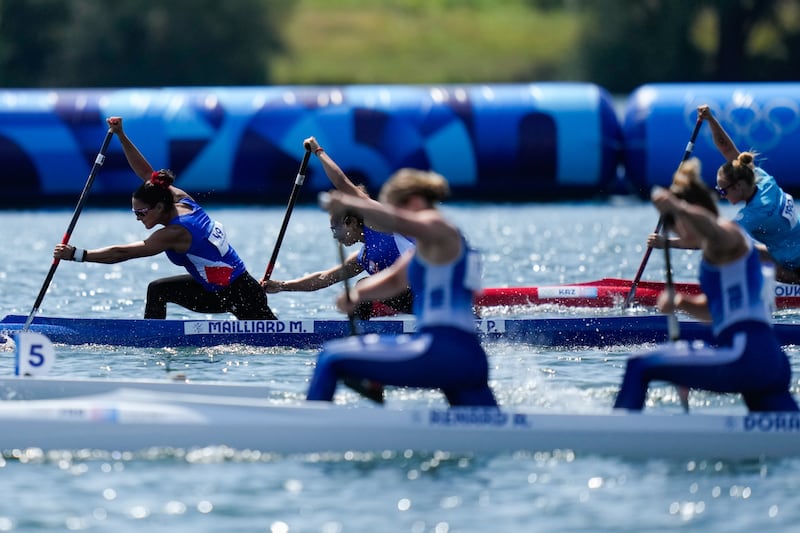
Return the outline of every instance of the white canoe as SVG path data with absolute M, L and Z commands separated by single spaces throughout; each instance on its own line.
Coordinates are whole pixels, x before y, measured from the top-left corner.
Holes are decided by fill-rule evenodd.
M 239 383 L 197 382 L 182 380 L 148 380 L 81 378 L 60 378 L 43 376 L 41 377 L 0 377 L 0 400 L 28 400 L 61 399 L 82 396 L 91 396 L 109 393 L 122 389 L 154 391 L 154 392 L 267 399 L 271 389 L 262 385 Z
M 0 402 L 1 449 L 69 449 L 140 450 L 152 447 L 191 448 L 218 445 L 282 454 L 324 452 L 405 450 L 465 453 L 570 450 L 579 455 L 609 455 L 638 458 L 723 459 L 731 460 L 800 457 L 800 413 L 772 413 L 741 415 L 692 414 L 688 415 L 612 412 L 605 414 L 549 414 L 479 408 L 439 409 L 404 409 L 369 407 L 345 407 L 316 402 L 290 406 L 253 398 L 122 389 L 100 396 Z

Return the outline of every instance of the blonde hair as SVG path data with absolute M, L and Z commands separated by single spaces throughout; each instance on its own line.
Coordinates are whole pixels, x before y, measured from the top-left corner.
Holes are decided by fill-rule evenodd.
M 449 197 L 450 189 L 448 182 L 443 176 L 435 172 L 409 168 L 402 168 L 394 173 L 381 188 L 379 199 L 382 203 L 398 206 L 404 205 L 409 198 L 414 195 L 422 196 L 431 204 Z
M 701 206 L 717 216 L 719 215 L 716 199 L 712 194 L 711 190 L 703 181 L 701 175 L 701 161 L 695 157 L 693 157 L 681 164 L 680 168 L 675 172 L 670 190 L 673 194 L 689 203 Z
M 680 180 L 682 176 L 692 181 L 702 181 L 702 165 L 700 160 L 696 157 L 691 157 L 682 163 L 673 176 L 673 184 L 676 180 Z
M 752 186 L 756 180 L 755 171 L 754 173 L 755 165 L 754 161 L 757 154 L 750 152 L 741 152 L 735 160 L 723 164 L 719 170 L 727 179 L 731 185 L 742 180 L 747 186 Z

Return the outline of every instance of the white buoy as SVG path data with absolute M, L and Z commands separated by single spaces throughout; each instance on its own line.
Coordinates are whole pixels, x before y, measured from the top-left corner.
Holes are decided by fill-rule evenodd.
M 40 333 L 29 331 L 20 331 L 13 336 L 16 344 L 15 353 L 15 375 L 20 376 L 41 376 L 47 374 L 55 361 L 55 351 L 51 342 L 48 337 Z

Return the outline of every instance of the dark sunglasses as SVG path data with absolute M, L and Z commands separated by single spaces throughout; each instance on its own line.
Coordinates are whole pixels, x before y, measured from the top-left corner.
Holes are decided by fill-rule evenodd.
M 132 209 L 132 211 L 137 219 L 142 218 L 147 215 L 147 213 L 153 208 L 149 207 L 144 207 L 146 208 Z
M 336 232 L 338 228 L 344 226 L 348 224 L 348 220 L 351 218 L 350 215 L 346 215 L 341 219 L 335 222 L 331 222 L 330 228 L 332 232 Z
M 734 182 L 725 187 L 715 186 L 715 190 L 718 194 L 719 196 L 723 198 L 727 196 L 727 190 L 732 187 L 736 183 Z

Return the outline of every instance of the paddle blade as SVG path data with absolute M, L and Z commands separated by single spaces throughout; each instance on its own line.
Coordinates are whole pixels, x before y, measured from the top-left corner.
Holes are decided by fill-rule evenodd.
M 776 278 L 776 270 L 774 264 L 764 262 L 762 265 L 761 269 L 764 280 L 762 287 L 762 297 L 769 313 L 772 314 L 777 311 L 776 292 L 777 285 Z
M 368 379 L 360 379 L 352 377 L 346 377 L 342 380 L 345 385 L 361 395 L 379 404 L 384 404 L 384 388 L 382 384 Z
M 47 374 L 54 363 L 55 359 L 55 352 L 51 341 L 44 335 L 40 333 L 29 331 L 22 331 L 15 334 L 14 338 L 16 346 L 15 351 L 15 375 L 20 376 L 38 376 Z
M 684 412 L 689 413 L 689 398 L 690 390 L 688 387 L 678 386 L 677 391 L 681 406 L 683 408 Z

